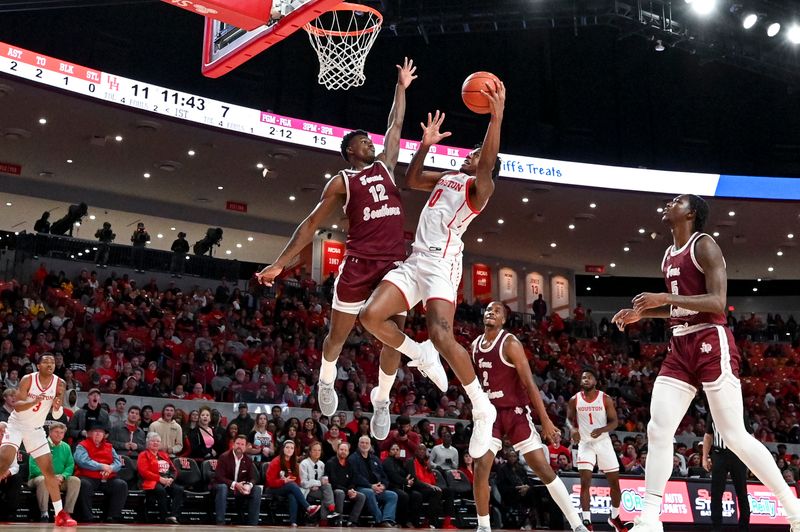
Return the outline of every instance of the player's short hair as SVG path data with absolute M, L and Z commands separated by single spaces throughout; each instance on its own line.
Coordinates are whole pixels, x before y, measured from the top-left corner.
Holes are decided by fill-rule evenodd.
M 55 359 L 55 355 L 51 352 L 43 352 L 40 356 L 39 358 L 40 362 L 43 358 L 48 357 Z
M 499 175 L 500 169 L 501 169 L 502 161 L 499 156 L 496 159 L 494 167 L 492 171 L 492 180 L 496 180 Z M 474 149 L 478 150 L 482 150 L 483 142 L 475 144 Z
M 693 231 L 698 232 L 702 232 L 708 218 L 710 209 L 708 203 L 701 197 L 697 195 L 691 194 L 686 197 L 688 197 L 690 210 L 695 213 L 695 217 L 693 227 Z
M 347 154 L 347 150 L 352 139 L 357 136 L 362 136 L 369 137 L 369 133 L 366 131 L 361 129 L 357 129 L 350 132 L 344 135 L 341 142 L 340 149 L 341 154 L 345 161 L 350 162 Z
M 596 379 L 594 380 L 598 380 L 598 374 L 597 370 L 592 367 L 587 366 L 582 369 L 582 373 L 589 373 Z

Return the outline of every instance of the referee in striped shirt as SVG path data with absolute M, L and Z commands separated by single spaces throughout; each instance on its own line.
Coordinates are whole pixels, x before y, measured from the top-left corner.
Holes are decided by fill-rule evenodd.
M 706 471 L 711 472 L 711 510 L 712 532 L 718 532 L 722 530 L 722 500 L 729 472 L 734 486 L 739 509 L 739 517 L 738 526 L 740 532 L 745 532 L 749 530 L 750 510 L 747 488 L 747 481 L 748 471 L 747 467 L 725 444 L 714 423 L 709 409 L 706 421 L 706 433 L 703 440 L 703 449 L 702 464 Z M 745 426 L 752 434 L 752 426 L 745 412 Z

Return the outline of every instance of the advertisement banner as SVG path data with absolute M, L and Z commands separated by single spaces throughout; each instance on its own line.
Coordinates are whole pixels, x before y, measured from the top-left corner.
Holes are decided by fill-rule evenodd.
M 476 263 L 472 265 L 472 277 L 473 299 L 486 303 L 491 300 L 492 285 L 491 280 L 491 270 L 488 265 L 480 263 Z
M 544 296 L 544 279 L 543 275 L 537 272 L 531 272 L 526 275 L 525 282 L 525 312 L 532 312 L 532 304 L 540 295 Z
M 498 291 L 499 293 L 499 299 L 509 307 L 511 311 L 515 312 L 519 311 L 518 290 L 518 279 L 516 271 L 507 267 L 505 267 L 500 269 L 498 273 L 499 283 Z
M 775 495 L 768 489 L 762 485 L 758 484 L 748 484 L 748 495 L 751 512 L 750 524 L 780 524 L 784 525 L 788 524 L 785 510 Z
M 570 314 L 569 302 L 570 298 L 569 280 L 561 275 L 557 275 L 551 278 L 551 307 L 550 312 L 556 312 L 563 318 L 568 318 Z
M 711 525 L 710 480 L 672 480 L 668 482 L 664 495 L 661 518 L 664 523 L 692 523 L 706 525 Z M 751 510 L 751 524 L 782 525 L 788 524 L 784 509 L 775 496 L 760 483 L 748 483 L 749 502 Z M 620 516 L 623 522 L 631 521 L 640 514 L 644 503 L 644 478 L 620 478 L 621 495 Z M 604 477 L 594 477 L 592 481 L 590 496 L 590 507 L 593 524 L 606 523 L 611 511 L 610 487 Z M 738 507 L 734 496 L 735 492 L 732 485 L 728 484 L 722 496 L 723 525 L 736 525 L 738 521 Z M 570 495 L 573 507 L 580 511 L 580 477 L 562 477 Z
M 669 481 L 663 494 L 661 516 L 663 522 L 678 523 L 690 523 L 695 522 L 686 481 Z M 623 522 L 631 521 L 640 514 L 644 506 L 645 486 L 644 478 L 620 479 L 620 484 L 622 495 L 620 509 L 620 516 Z
M 331 272 L 336 276 L 338 275 L 339 268 L 344 256 L 345 248 L 345 243 L 333 240 L 324 240 L 322 246 L 322 279 L 327 278 Z
M 710 483 L 688 483 L 689 491 L 692 501 L 695 518 L 695 523 L 704 523 L 711 524 L 711 496 Z M 722 497 L 722 505 L 723 525 L 734 525 L 738 523 L 738 510 L 734 494 L 735 493 L 732 485 L 728 483 Z

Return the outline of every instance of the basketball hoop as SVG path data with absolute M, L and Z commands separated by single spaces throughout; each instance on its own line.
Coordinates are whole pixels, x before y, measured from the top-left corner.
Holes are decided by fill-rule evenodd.
M 317 53 L 320 64 L 318 82 L 331 90 L 344 90 L 362 85 L 365 81 L 364 69 L 366 57 L 374 43 L 381 28 L 383 17 L 377 10 L 369 6 L 346 3 L 341 3 L 304 26 L 312 46 Z

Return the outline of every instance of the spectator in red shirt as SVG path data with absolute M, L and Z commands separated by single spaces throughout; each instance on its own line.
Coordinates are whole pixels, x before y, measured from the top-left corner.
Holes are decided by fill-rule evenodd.
M 548 445 L 548 449 L 550 460 L 550 465 L 554 470 L 558 470 L 558 458 L 559 454 L 565 454 L 570 455 L 570 450 L 566 447 L 560 442 L 553 442 Z
M 291 526 L 297 526 L 297 518 L 298 506 L 304 509 L 308 517 L 315 515 L 320 509 L 320 505 L 309 505 L 299 486 L 300 478 L 299 467 L 297 463 L 295 451 L 295 442 L 287 439 L 282 445 L 280 454 L 270 462 L 266 476 L 266 483 L 274 495 L 287 496 L 289 503 L 289 509 Z
M 415 455 L 417 449 L 421 442 L 420 435 L 411 430 L 411 422 L 409 416 L 401 415 L 396 419 L 397 429 L 390 431 L 388 437 L 381 443 L 381 451 L 388 451 L 392 444 L 396 443 L 400 448 L 400 458 L 407 458 Z
M 155 432 L 149 432 L 147 436 L 146 445 L 147 450 L 139 454 L 137 461 L 137 470 L 140 477 L 140 483 L 147 500 L 155 500 L 159 509 L 161 522 L 166 522 L 172 524 L 178 524 L 178 516 L 183 503 L 184 495 L 184 488 L 175 482 L 178 472 L 167 453 L 158 449 L 161 444 L 161 436 Z M 167 496 L 171 499 L 171 508 L 168 504 Z
M 410 486 L 410 490 L 420 492 L 424 500 L 429 501 L 428 513 L 427 517 L 430 525 L 437 528 L 450 529 L 458 528 L 452 524 L 453 504 L 453 493 L 446 488 L 439 487 L 436 482 L 436 477 L 430 465 L 427 446 L 420 444 L 415 449 L 414 459 L 408 462 L 408 471 L 413 481 Z

